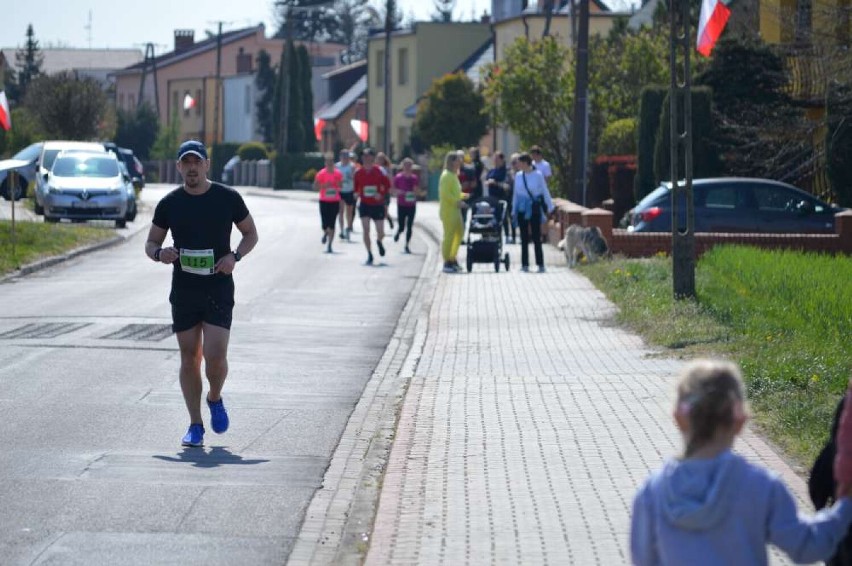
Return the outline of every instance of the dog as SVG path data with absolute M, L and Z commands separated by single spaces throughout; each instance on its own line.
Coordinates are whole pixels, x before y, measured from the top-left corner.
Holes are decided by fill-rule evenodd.
M 564 252 L 569 267 L 573 268 L 578 262 L 578 252 L 585 256 L 590 263 L 596 261 L 598 258 L 609 255 L 609 249 L 600 229 L 596 226 L 588 227 L 582 227 L 578 225 L 569 225 L 565 233 L 564 239 L 558 243 L 558 248 Z

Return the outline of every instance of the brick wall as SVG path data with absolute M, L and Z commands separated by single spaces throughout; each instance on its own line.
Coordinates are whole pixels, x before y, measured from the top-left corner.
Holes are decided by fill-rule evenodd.
M 671 233 L 634 233 L 621 229 L 612 229 L 612 213 L 602 209 L 588 209 L 566 200 L 555 199 L 556 209 L 548 228 L 548 241 L 555 245 L 563 238 L 565 228 L 571 224 L 599 227 L 613 253 L 631 257 L 648 257 L 661 253 L 671 254 L 672 238 Z M 852 254 L 852 211 L 838 213 L 835 222 L 836 234 L 830 234 L 699 233 L 695 235 L 696 253 L 699 257 L 714 246 L 722 244 L 740 244 L 769 249 L 785 249 L 829 253 L 839 253 Z

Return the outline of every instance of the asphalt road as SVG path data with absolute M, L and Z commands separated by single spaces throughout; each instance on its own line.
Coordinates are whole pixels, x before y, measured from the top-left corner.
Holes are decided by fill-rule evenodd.
M 367 268 L 362 244 L 338 243 L 335 255 L 323 254 L 316 202 L 249 195 L 246 201 L 258 224 L 260 243 L 235 272 L 237 293 L 230 352 L 230 376 L 223 392 L 231 417 L 231 429 L 220 437 L 208 429 L 205 449 L 182 449 L 179 444 L 188 422 L 177 378 L 179 359 L 175 338 L 168 333 L 170 268 L 148 261 L 143 254 L 145 230 L 122 245 L 76 258 L 59 266 L 0 284 L 0 564 L 284 564 L 314 490 L 318 488 L 335 446 L 369 376 L 381 356 L 423 263 L 426 243 L 418 238 L 412 245 L 416 255 L 406 256 L 389 240 L 386 264 Z M 142 193 L 150 205 L 166 193 L 164 187 L 149 186 Z

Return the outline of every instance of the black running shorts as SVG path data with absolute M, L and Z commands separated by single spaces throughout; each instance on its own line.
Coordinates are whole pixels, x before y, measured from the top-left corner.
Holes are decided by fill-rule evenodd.
M 322 227 L 323 230 L 330 229 L 334 229 L 336 220 L 339 213 L 340 203 L 338 202 L 324 202 L 320 201 L 320 212 Z
M 344 201 L 347 205 L 354 206 L 355 204 L 355 196 L 354 192 L 341 192 L 341 196 L 343 203 Z
M 385 220 L 385 204 L 367 204 L 361 203 L 359 206 L 359 215 L 361 218 L 368 217 L 377 221 Z
M 169 298 L 172 308 L 173 323 L 172 328 L 175 333 L 190 330 L 202 322 L 230 330 L 232 322 L 232 315 L 234 304 L 234 286 L 232 278 L 207 287 L 173 288 Z

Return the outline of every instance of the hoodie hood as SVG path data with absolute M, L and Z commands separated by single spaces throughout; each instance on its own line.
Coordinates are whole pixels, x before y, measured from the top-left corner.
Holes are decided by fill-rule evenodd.
M 738 482 L 738 477 L 743 469 L 742 460 L 728 450 L 711 459 L 695 459 L 671 460 L 665 466 L 660 477 L 661 488 L 658 492 L 663 515 L 674 525 L 685 530 L 700 531 L 711 529 L 726 517 L 733 502 L 733 492 Z

